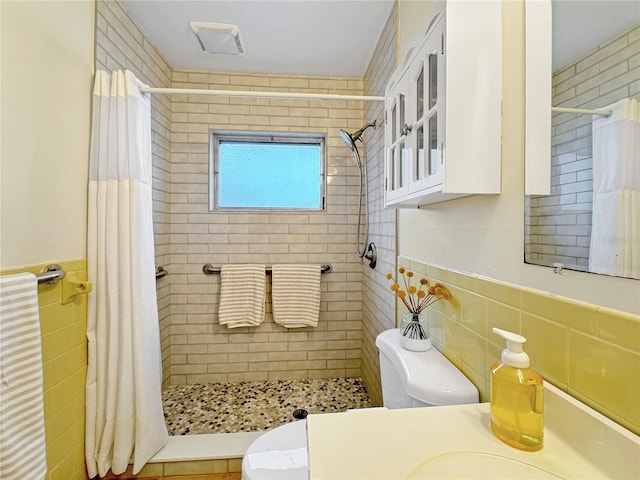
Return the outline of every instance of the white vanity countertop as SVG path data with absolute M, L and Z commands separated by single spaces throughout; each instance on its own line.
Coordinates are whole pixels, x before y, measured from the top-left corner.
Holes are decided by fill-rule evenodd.
M 557 478 L 573 479 L 604 478 L 640 479 L 640 438 L 550 385 L 545 384 L 545 445 L 539 452 L 520 451 L 501 442 L 490 430 L 489 403 L 480 404 L 393 410 L 373 409 L 334 414 L 308 415 L 307 422 L 310 480 L 350 480 L 444 478 Z

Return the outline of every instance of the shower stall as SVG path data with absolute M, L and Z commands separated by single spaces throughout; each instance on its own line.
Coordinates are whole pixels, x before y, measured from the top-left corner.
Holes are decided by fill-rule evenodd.
M 378 392 L 377 353 L 372 340 L 381 329 L 393 327 L 393 303 L 375 286 L 386 283 L 380 278 L 395 265 L 394 212 L 380 211 L 381 186 L 366 190 L 360 183 L 368 175 L 378 175 L 382 168 L 382 132 L 366 126 L 384 113 L 381 105 L 350 99 L 258 98 L 159 94 L 151 93 L 151 134 L 153 165 L 153 203 L 156 264 L 170 273 L 157 280 L 157 290 L 164 391 L 183 388 L 189 401 L 204 395 L 211 386 L 251 383 L 284 406 L 285 415 L 292 416 L 293 381 L 308 383 L 315 392 L 336 390 L 335 380 L 352 384 L 359 396 L 364 381 Z M 326 205 L 324 211 L 222 212 L 209 210 L 210 134 L 212 129 L 242 131 L 316 133 L 326 137 Z M 123 38 L 146 39 L 119 2 L 97 2 L 96 68 L 107 70 L 130 68 L 145 84 L 162 89 L 178 88 L 217 91 L 325 92 L 329 94 L 361 96 L 365 92 L 383 96 L 383 81 L 394 56 L 395 18 L 388 21 L 384 53 L 374 55 L 376 87 L 365 87 L 363 79 L 312 76 L 258 75 L 173 69 L 155 50 L 132 41 L 125 51 L 119 49 L 106 34 L 107 27 Z M 332 272 L 321 277 L 320 319 L 317 328 L 286 329 L 271 320 L 271 302 L 266 303 L 267 320 L 259 327 L 230 329 L 219 325 L 217 317 L 221 276 L 202 273 L 205 263 L 216 267 L 236 263 L 299 263 L 332 264 Z M 365 124 L 368 153 L 359 167 L 354 161 L 355 152 L 345 147 L 338 129 L 356 133 Z M 365 231 L 379 246 L 378 270 L 364 269 L 358 254 L 366 247 Z M 278 382 L 284 395 L 280 397 L 260 382 Z M 366 210 L 373 205 L 373 229 L 364 225 Z M 196 409 L 212 409 L 191 404 L 186 407 Z M 205 418 L 209 413 L 199 412 L 197 418 Z M 231 410 L 229 416 L 245 415 Z M 314 382 L 332 379 L 323 385 Z M 254 394 L 244 394 L 245 402 Z M 259 415 L 257 406 L 250 413 Z M 244 401 L 234 400 L 236 407 Z
M 156 243 L 158 263 L 171 273 L 158 281 L 166 416 L 171 430 L 177 433 L 194 433 L 195 428 L 183 428 L 184 418 L 169 419 L 171 411 L 193 411 L 198 423 L 216 425 L 226 423 L 212 417 L 195 399 L 211 396 L 209 405 L 223 403 L 212 391 L 244 390 L 245 404 L 258 391 L 281 390 L 280 404 L 289 419 L 296 408 L 305 408 L 304 402 L 288 400 L 301 390 L 311 388 L 312 394 L 305 394 L 311 410 L 323 407 L 314 405 L 316 394 L 330 387 L 339 393 L 331 398 L 348 399 L 340 409 L 369 405 L 363 385 L 358 379 L 361 375 L 362 257 L 371 260 L 367 223 L 366 164 L 355 144 L 368 129 L 375 130 L 376 122 L 367 124 L 352 135 L 319 122 L 316 115 L 339 111 L 345 126 L 362 125 L 362 110 L 344 102 L 321 102 L 306 100 L 223 98 L 180 95 L 171 99 L 173 132 L 166 162 L 167 182 L 154 182 L 156 197 Z M 320 211 L 292 210 L 209 210 L 211 130 L 281 131 L 283 126 L 292 131 L 325 135 L 326 207 Z M 331 264 L 332 272 L 321 276 L 321 301 L 318 327 L 285 328 L 273 322 L 270 295 L 270 278 L 267 274 L 266 320 L 258 327 L 228 328 L 217 321 L 221 276 L 202 273 L 205 263 L 215 267 L 240 263 L 276 264 L 280 263 Z M 271 122 L 281 128 L 262 126 L 262 116 L 252 112 L 269 113 Z M 196 81 L 183 83 L 183 88 L 198 88 Z M 349 150 L 339 141 L 340 137 L 350 139 Z M 216 75 L 211 75 L 209 86 L 214 90 Z M 267 413 L 254 410 L 244 418 Z M 186 80 L 200 78 L 185 71 Z M 334 80 L 349 89 L 349 81 Z M 331 379 L 320 386 L 314 384 L 320 379 Z M 171 188 L 169 194 L 164 190 L 168 182 Z M 300 122 L 311 125 L 302 129 Z
M 348 144 L 355 158 L 355 164 L 343 147 L 328 147 L 326 154 L 327 171 L 326 208 L 323 212 L 295 211 L 230 212 L 226 210 L 186 214 L 187 223 L 178 227 L 185 232 L 187 243 L 169 244 L 172 251 L 206 250 L 200 254 L 193 251 L 186 254 L 186 264 L 171 264 L 171 291 L 180 290 L 179 303 L 173 297 L 167 338 L 169 355 L 165 357 L 165 384 L 164 395 L 165 415 L 170 432 L 174 434 L 230 432 L 269 428 L 294 419 L 293 412 L 300 409 L 312 412 L 338 411 L 372 405 L 360 378 L 360 282 L 354 281 L 360 267 L 358 258 L 366 258 L 375 267 L 375 247 L 368 243 L 368 228 L 365 166 L 355 142 L 360 141 L 365 130 L 376 127 L 375 122 L 366 125 L 352 135 L 343 130 L 326 130 L 327 137 L 340 135 Z M 258 327 L 227 328 L 216 321 L 221 279 L 215 265 L 250 263 L 330 263 L 331 271 L 322 276 L 320 321 L 317 327 L 288 329 L 272 322 L 270 298 L 267 294 L 266 321 Z M 202 205 L 187 203 L 181 209 L 199 211 Z M 179 258 L 185 253 L 175 253 L 172 258 Z M 346 224 L 340 212 L 346 212 Z

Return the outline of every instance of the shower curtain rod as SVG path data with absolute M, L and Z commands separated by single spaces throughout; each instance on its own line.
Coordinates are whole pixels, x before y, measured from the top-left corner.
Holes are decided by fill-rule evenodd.
M 276 98 L 299 99 L 332 100 L 348 100 L 378 102 L 383 102 L 386 98 L 379 96 L 366 96 L 333 94 L 309 93 L 275 92 L 253 91 L 217 90 L 199 89 L 165 88 L 145 87 L 141 87 L 140 91 L 145 93 L 169 95 L 205 95 L 252 98 Z
M 599 115 L 607 117 L 611 116 L 612 111 L 608 110 L 590 109 L 566 108 L 564 107 L 551 107 L 551 112 L 571 113 L 582 114 L 595 115 Z

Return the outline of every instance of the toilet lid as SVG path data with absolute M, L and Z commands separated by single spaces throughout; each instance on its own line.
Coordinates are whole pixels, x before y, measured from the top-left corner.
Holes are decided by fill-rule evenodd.
M 277 455 L 275 451 L 288 451 L 307 447 L 306 430 L 306 420 L 301 420 L 283 425 L 266 432 L 254 441 L 247 450 L 243 458 L 242 465 L 242 480 L 307 480 L 309 475 L 308 467 L 281 469 L 252 468 L 250 462 L 250 455 L 266 452 L 274 452 L 274 457 Z M 263 455 L 260 459 L 264 459 Z

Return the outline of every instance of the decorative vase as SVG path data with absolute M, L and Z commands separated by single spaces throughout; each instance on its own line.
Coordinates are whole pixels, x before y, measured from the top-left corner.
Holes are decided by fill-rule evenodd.
M 402 318 L 399 331 L 400 333 L 400 345 L 407 350 L 419 352 L 428 350 L 431 346 L 430 334 L 427 319 L 421 314 L 409 313 Z

